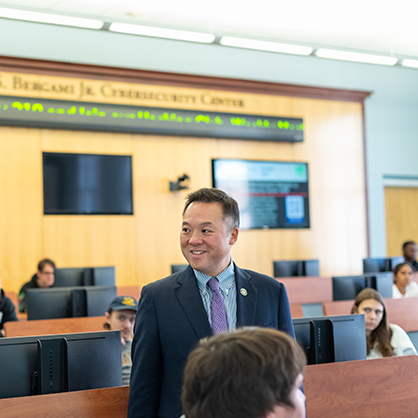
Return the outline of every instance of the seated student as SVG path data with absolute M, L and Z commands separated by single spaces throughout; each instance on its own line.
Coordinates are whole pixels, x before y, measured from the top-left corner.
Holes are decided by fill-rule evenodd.
M 122 379 L 123 385 L 129 385 L 132 365 L 131 354 L 131 348 L 135 318 L 138 307 L 136 299 L 129 296 L 118 296 L 110 304 L 108 312 L 105 313 L 106 317 L 106 322 L 104 325 L 105 328 L 111 330 L 121 330 L 122 354 Z
M 405 262 L 409 262 L 411 265 L 413 269 L 413 271 L 418 271 L 418 263 L 416 259 L 418 250 L 417 243 L 414 241 L 407 241 L 403 243 L 402 249 Z
M 388 323 L 386 310 L 382 296 L 376 290 L 369 288 L 365 288 L 356 297 L 351 313 L 354 314 L 365 314 L 367 349 L 367 359 L 396 356 L 416 355 L 417 352 L 413 344 L 405 331 L 397 325 Z
M 227 334 L 223 333 L 201 340 L 198 345 L 189 355 L 185 369 L 182 396 L 183 417 L 188 418 L 305 418 L 305 397 L 301 389 L 306 359 L 305 355 L 296 341 L 283 332 L 274 329 L 250 327 L 238 329 Z
M 413 270 L 412 265 L 408 262 L 404 262 L 397 265 L 393 270 L 394 274 L 394 283 L 392 289 L 392 297 L 395 298 L 418 297 L 418 284 L 414 281 L 412 279 Z
M 26 297 L 26 290 L 30 288 L 48 288 L 54 285 L 55 264 L 52 260 L 48 259 L 42 259 L 38 264 L 37 273 L 33 275 L 30 281 L 24 284 L 21 288 L 19 292 L 19 312 L 25 312 L 26 310 L 25 295 Z
M 3 329 L 4 323 L 11 321 L 18 321 L 15 310 L 15 307 L 12 301 L 7 297 L 6 297 L 4 292 L 1 288 L 1 278 L 0 281 L 0 338 L 5 336 L 5 330 Z

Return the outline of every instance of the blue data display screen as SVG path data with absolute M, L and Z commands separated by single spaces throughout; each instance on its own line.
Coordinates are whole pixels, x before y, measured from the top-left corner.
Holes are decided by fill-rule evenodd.
M 0 125 L 63 129 L 120 132 L 197 137 L 206 137 L 263 141 L 294 142 L 304 142 L 304 127 L 303 120 L 299 118 L 278 117 L 232 113 L 211 112 L 191 110 L 121 105 L 98 103 L 76 102 L 47 99 L 0 96 Z
M 226 159 L 213 159 L 212 168 L 213 187 L 223 190 L 236 199 L 239 205 L 241 222 L 241 229 L 299 228 L 310 228 L 308 175 L 308 164 L 299 162 L 261 161 Z

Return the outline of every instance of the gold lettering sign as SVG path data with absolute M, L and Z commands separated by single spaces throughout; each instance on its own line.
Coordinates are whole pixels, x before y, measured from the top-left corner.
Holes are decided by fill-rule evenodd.
M 247 103 L 253 95 L 243 95 L 238 93 L 223 91 L 203 90 L 181 87 L 156 86 L 152 85 L 84 79 L 58 77 L 54 76 L 0 72 L 0 95 L 26 97 L 34 97 L 64 100 L 106 103 L 130 105 L 145 105 L 159 107 L 180 108 L 210 110 L 215 111 L 248 112 Z

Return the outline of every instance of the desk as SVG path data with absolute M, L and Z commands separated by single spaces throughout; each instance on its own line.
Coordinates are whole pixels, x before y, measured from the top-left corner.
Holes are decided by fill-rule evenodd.
M 0 408 L 2 415 L 8 418 L 55 418 L 59 416 L 66 417 L 89 418 L 126 418 L 127 414 L 129 391 L 129 386 L 121 387 L 62 393 L 35 396 L 0 399 Z
M 407 418 L 418 417 L 418 356 L 408 356 L 406 357 L 396 357 L 372 360 L 355 361 L 307 366 L 304 386 L 307 404 L 307 417 L 312 418 L 357 418 L 361 417 L 374 418 Z
M 6 332 L 6 337 L 13 337 L 35 335 L 45 335 L 62 334 L 86 332 L 100 331 L 104 330 L 103 325 L 105 322 L 105 316 L 101 317 L 86 317 L 66 318 L 43 320 L 22 321 L 14 322 L 8 322 L 3 325 Z
M 332 281 L 330 277 L 292 277 L 290 278 L 276 278 L 276 280 L 284 284 L 287 291 L 290 303 L 312 304 L 317 303 L 321 303 L 325 301 L 330 301 L 333 299 L 332 290 Z
M 396 299 L 386 298 L 385 303 L 389 322 L 399 325 L 402 328 L 407 332 L 418 331 L 418 297 L 412 298 Z M 352 299 L 347 301 L 323 302 L 323 311 L 325 316 L 340 315 L 346 315 L 350 314 L 353 303 Z

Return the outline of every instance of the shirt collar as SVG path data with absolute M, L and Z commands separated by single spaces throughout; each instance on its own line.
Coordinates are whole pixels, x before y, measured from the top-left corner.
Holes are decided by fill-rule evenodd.
M 220 284 L 220 289 L 224 290 L 228 289 L 231 285 L 235 276 L 234 264 L 231 258 L 231 261 L 229 265 L 226 269 L 216 276 Z M 196 277 L 199 289 L 201 292 L 206 289 L 207 283 L 213 276 L 209 276 L 205 274 L 193 269 Z

